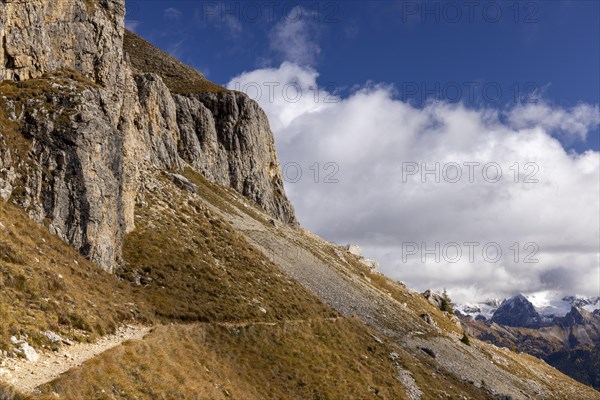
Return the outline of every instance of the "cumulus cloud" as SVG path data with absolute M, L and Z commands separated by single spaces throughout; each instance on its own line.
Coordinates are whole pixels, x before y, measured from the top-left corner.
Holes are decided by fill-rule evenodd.
M 548 106 L 517 106 L 507 111 L 436 102 L 419 107 L 397 100 L 393 86 L 368 85 L 341 99 L 317 88 L 318 71 L 284 62 L 279 68 L 263 69 L 245 73 L 231 80 L 229 87 L 240 89 L 262 86 L 262 97 L 254 96 L 269 116 L 287 178 L 286 189 L 303 224 L 331 242 L 360 244 L 369 257 L 379 258 L 382 272 L 419 290 L 448 288 L 456 300 L 467 301 L 549 290 L 564 294 L 599 295 L 600 154 L 593 151 L 577 154 L 567 152 L 552 134 L 552 129 L 561 129 L 565 134 L 583 136 L 599 125 L 592 115 L 597 106 L 582 105 L 569 109 Z M 292 101 L 283 89 L 288 83 L 300 89 L 301 97 Z M 421 248 L 415 253 L 410 244 L 438 253 L 439 261 L 430 253 L 422 263 Z M 265 95 L 274 82 L 278 83 L 270 96 Z M 497 247 L 503 254 L 496 260 Z
M 600 123 L 600 109 L 598 105 L 580 104 L 569 109 L 556 108 L 544 103 L 538 104 L 528 104 L 525 106 L 515 108 L 508 113 L 509 123 L 517 129 L 529 128 L 538 126 L 553 134 L 572 136 L 585 140 L 588 132 Z
M 296 118 L 320 111 L 329 106 L 338 102 L 339 98 L 329 93 L 320 90 L 317 84 L 318 72 L 310 67 L 303 67 L 290 62 L 284 62 L 277 68 L 266 68 L 243 73 L 229 82 L 227 86 L 229 89 L 242 91 L 261 104 L 269 116 L 270 123 L 274 132 L 282 133 Z M 278 139 L 288 141 L 292 139 L 287 135 L 281 135 Z
M 297 6 L 289 11 L 288 15 L 275 25 L 270 32 L 269 37 L 271 50 L 275 52 L 282 60 L 304 65 L 314 65 L 321 51 L 320 47 L 317 42 L 319 34 L 319 26 L 315 19 L 315 12 L 299 6 Z

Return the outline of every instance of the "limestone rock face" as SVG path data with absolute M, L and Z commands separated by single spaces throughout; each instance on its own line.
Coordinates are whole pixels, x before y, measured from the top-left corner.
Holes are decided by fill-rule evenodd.
M 182 156 L 191 166 L 200 171 L 208 178 L 224 186 L 232 188 L 254 201 L 272 215 L 285 223 L 296 224 L 293 208 L 285 195 L 281 170 L 268 120 L 265 114 L 256 102 L 241 93 L 226 92 L 224 93 L 210 93 L 182 96 L 176 95 L 178 122 L 181 133 L 179 148 Z
M 42 74 L 64 68 L 75 70 L 103 85 L 110 86 L 115 84 L 122 68 L 123 50 L 122 44 L 124 32 L 123 18 L 125 13 L 124 0 L 5 0 L 0 3 L 0 40 L 3 45 L 0 51 L 0 79 L 23 80 L 40 77 Z
M 77 247 L 82 254 L 108 269 L 112 268 L 120 252 L 124 224 L 122 209 L 121 171 L 123 166 L 122 137 L 101 106 L 101 91 L 85 90 L 80 93 L 65 94 L 64 89 L 53 93 L 46 94 L 46 99 L 58 104 L 64 103 L 68 112 L 73 112 L 77 119 L 70 120 L 64 111 L 49 111 L 53 108 L 33 103 L 27 107 L 23 116 L 23 132 L 32 137 L 31 162 L 26 170 L 21 172 L 22 179 L 26 180 L 26 193 L 15 198 L 35 220 L 47 221 L 50 231 Z
M 204 174 L 208 179 L 236 190 L 255 202 L 274 217 L 288 224 L 296 224 L 293 208 L 285 195 L 282 176 L 268 120 L 258 105 L 244 94 L 225 91 L 214 93 L 174 94 L 159 75 L 133 68 L 123 47 L 124 27 L 124 0 L 34 0 L 30 1 L 3 1 L 0 5 L 0 39 L 5 43 L 0 53 L 0 77 L 14 82 L 0 85 L 0 198 L 20 204 L 34 220 L 47 224 L 50 231 L 72 244 L 83 254 L 110 272 L 118 265 L 125 234 L 135 229 L 134 218 L 136 200 L 143 191 L 144 175 L 181 170 L 188 166 Z
M 135 78 L 141 114 L 137 116 L 138 131 L 148 146 L 145 150 L 148 161 L 157 166 L 166 169 L 175 169 L 183 166 L 177 150 L 179 139 L 179 128 L 177 124 L 177 110 L 172 96 L 160 77 L 152 74 L 134 76 Z

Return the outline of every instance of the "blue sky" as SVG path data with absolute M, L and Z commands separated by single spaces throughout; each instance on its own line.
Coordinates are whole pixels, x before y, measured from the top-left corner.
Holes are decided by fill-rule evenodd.
M 382 272 L 418 290 L 447 288 L 455 300 L 472 301 L 524 293 L 543 298 L 570 295 L 600 296 L 600 1 L 428 1 L 260 2 L 128 1 L 127 25 L 145 38 L 229 88 L 244 91 L 261 105 L 269 118 L 281 162 L 287 193 L 303 226 L 331 242 L 361 244 L 367 257 L 379 259 Z M 422 258 L 428 249 L 455 249 L 458 242 L 463 257 Z M 494 261 L 479 250 L 493 246 L 504 256 Z M 477 243 L 479 253 L 469 258 L 464 243 Z M 444 173 L 459 166 L 462 174 L 458 181 Z M 498 180 L 488 179 L 488 166 L 501 173 Z M 420 167 L 420 171 L 405 177 L 407 166 Z M 404 257 L 418 245 L 421 256 Z M 475 165 L 473 180 L 468 165 Z M 435 177 L 422 172 L 434 169 Z
M 150 41 L 203 72 L 212 80 L 223 84 L 242 72 L 268 66 L 276 67 L 285 60 L 308 64 L 319 71 L 318 83 L 321 87 L 334 88 L 339 95 L 346 96 L 354 87 L 368 82 L 394 84 L 399 98 L 419 103 L 428 97 L 462 101 L 468 104 L 484 103 L 493 107 L 502 107 L 520 98 L 532 101 L 542 98 L 551 104 L 573 106 L 580 102 L 599 104 L 600 98 L 600 2 L 583 0 L 569 1 L 474 1 L 467 7 L 464 2 L 362 1 L 281 2 L 277 1 L 220 2 L 212 1 L 128 1 L 128 25 Z M 278 22 L 308 19 L 312 25 L 306 38 L 317 50 L 312 55 L 290 60 L 289 55 L 274 48 L 270 36 Z M 590 148 L 597 150 L 600 146 L 600 137 L 596 128 L 590 132 L 586 141 L 564 142 L 566 146 L 580 152 Z

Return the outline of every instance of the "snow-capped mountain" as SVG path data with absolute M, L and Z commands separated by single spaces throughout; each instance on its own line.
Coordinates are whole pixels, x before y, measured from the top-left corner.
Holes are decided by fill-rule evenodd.
M 489 299 L 485 301 L 479 303 L 475 303 L 453 304 L 454 308 L 457 313 L 470 316 L 475 319 L 483 319 L 487 320 L 491 319 L 491 318 L 502 302 L 502 300 L 497 298 L 493 299 Z
M 526 298 L 533 306 L 536 312 L 542 317 L 544 321 L 550 321 L 556 317 L 563 317 L 571 311 L 572 307 L 576 307 L 593 313 L 596 310 L 600 310 L 600 297 L 568 296 L 561 297 L 555 293 L 549 292 L 539 292 L 528 295 L 518 295 L 508 299 L 503 300 L 497 299 L 490 299 L 485 301 L 472 303 L 453 304 L 455 311 L 465 316 L 470 316 L 475 319 L 486 320 L 490 320 L 496 311 L 503 302 L 522 296 Z
M 568 296 L 560 298 L 559 296 L 555 296 L 550 292 L 541 292 L 527 296 L 527 298 L 534 306 L 539 313 L 544 317 L 549 319 L 555 317 L 564 317 L 574 307 L 583 309 L 590 312 L 600 309 L 600 297 Z
M 501 325 L 515 327 L 520 327 L 539 328 L 544 321 L 544 318 L 540 315 L 532 303 L 523 295 L 520 294 L 503 301 L 501 305 L 497 309 L 492 316 L 491 321 Z

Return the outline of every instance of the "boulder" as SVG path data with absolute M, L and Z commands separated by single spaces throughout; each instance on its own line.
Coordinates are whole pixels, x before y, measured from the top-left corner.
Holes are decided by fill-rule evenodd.
M 32 347 L 27 343 L 22 343 L 19 349 L 21 353 L 27 361 L 32 362 L 36 362 L 40 359 L 38 354 L 33 347 Z
M 420 315 L 420 319 L 421 318 L 427 323 L 432 326 L 437 328 L 438 326 L 434 319 L 433 319 L 429 313 L 424 313 Z
M 363 258 L 359 261 L 366 266 L 372 270 L 377 270 L 379 266 L 379 264 L 377 260 L 374 260 Z
M 169 173 L 167 172 L 166 174 L 169 179 L 177 186 L 181 189 L 188 191 L 192 193 L 196 193 L 198 191 L 198 187 L 186 178 L 183 176 L 179 174 Z
M 427 290 L 421 294 L 427 299 L 430 303 L 436 307 L 436 308 L 441 309 L 443 304 L 443 300 L 442 296 L 430 290 Z
M 24 340 L 17 339 L 14 335 L 10 338 L 11 344 L 19 346 L 15 349 L 15 353 L 20 355 L 24 357 L 27 361 L 31 362 L 35 362 L 39 360 L 39 356 L 33 347 L 32 347 Z
M 61 337 L 53 332 L 49 331 L 45 331 L 44 334 L 45 337 L 52 343 L 60 343 L 64 340 Z
M 362 249 L 357 245 L 353 244 L 349 244 L 345 246 L 346 249 L 349 253 L 354 255 L 358 257 L 362 257 Z

